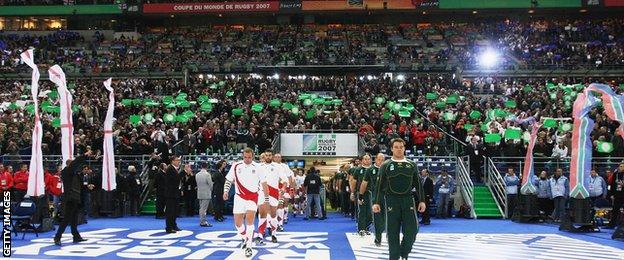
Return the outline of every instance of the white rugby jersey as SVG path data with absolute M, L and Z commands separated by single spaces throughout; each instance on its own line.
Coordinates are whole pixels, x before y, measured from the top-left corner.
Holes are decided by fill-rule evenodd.
M 266 177 L 264 172 L 259 164 L 254 162 L 250 164 L 245 164 L 242 160 L 233 164 L 230 169 L 226 177 L 227 180 L 233 183 L 236 189 L 236 194 L 240 196 L 244 196 L 256 193 L 262 188 L 261 183 L 266 182 Z

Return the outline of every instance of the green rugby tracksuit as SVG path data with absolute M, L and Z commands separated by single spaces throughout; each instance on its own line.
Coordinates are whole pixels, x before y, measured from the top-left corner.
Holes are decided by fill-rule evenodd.
M 367 183 L 367 197 L 372 197 L 371 201 L 375 201 L 378 195 L 376 190 L 379 177 L 379 168 L 374 165 L 367 169 L 364 179 Z M 381 242 L 382 238 L 382 234 L 385 230 L 386 226 L 385 219 L 385 212 L 373 213 L 374 230 L 375 232 L 375 242 Z M 382 209 L 385 208 L 383 200 L 380 202 L 380 206 Z
M 372 221 L 372 214 L 370 193 L 368 191 L 364 194 L 359 194 L 360 186 L 365 179 L 366 174 L 368 170 L 373 167 L 366 168 L 362 166 L 356 169 L 354 177 L 356 180 L 356 194 L 358 194 L 358 202 L 359 208 L 358 212 L 357 223 L 358 231 L 368 230 L 368 228 Z M 359 200 L 362 199 L 364 204 L 359 205 Z
M 387 230 L 387 236 L 389 248 L 389 259 L 394 260 L 400 257 L 407 258 L 413 246 L 419 228 L 416 213 L 417 209 L 411 189 L 415 189 L 418 197 L 419 203 L 425 200 L 420 178 L 416 164 L 405 159 L 397 161 L 391 159 L 384 162 L 380 168 L 377 189 L 377 196 L 375 199 L 375 204 L 380 204 L 385 197 L 387 220 L 386 218 Z M 403 234 L 403 241 L 399 242 L 399 235 L 402 230 Z

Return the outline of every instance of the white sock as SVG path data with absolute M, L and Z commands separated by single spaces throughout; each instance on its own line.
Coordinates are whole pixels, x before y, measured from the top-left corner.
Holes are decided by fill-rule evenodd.
M 275 235 L 275 230 L 276 232 L 278 222 L 276 217 L 275 216 L 271 216 L 270 219 L 270 223 L 272 235 Z
M 288 206 L 286 206 L 283 208 L 284 212 L 284 219 L 287 220 L 288 218 L 288 213 L 289 211 Z
M 236 226 L 237 231 L 239 236 L 240 236 L 240 239 L 245 239 L 246 235 L 245 226 L 243 225 L 239 226 Z
M 258 222 L 258 231 L 259 237 L 263 238 L 265 233 L 266 227 L 268 222 L 266 217 L 259 217 Z
M 280 226 L 283 226 L 283 224 L 284 210 L 282 209 L 277 209 L 277 216 L 278 222 Z
M 254 226 L 253 224 L 251 225 L 247 225 L 246 228 L 246 233 L 245 233 L 247 240 L 247 247 L 251 248 L 252 244 L 253 235 L 254 231 Z

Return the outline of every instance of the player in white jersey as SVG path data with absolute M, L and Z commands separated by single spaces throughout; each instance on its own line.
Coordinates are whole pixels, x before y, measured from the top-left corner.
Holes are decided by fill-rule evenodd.
M 277 230 L 278 226 L 277 212 L 280 199 L 280 185 L 283 181 L 287 181 L 288 177 L 279 164 L 273 162 L 273 156 L 272 151 L 268 151 L 264 153 L 266 162 L 265 166 L 266 170 L 266 179 L 269 195 L 268 193 L 269 201 L 269 221 L 271 229 L 271 236 L 272 242 L 276 243 L 277 239 L 275 235 Z
M 269 205 L 268 203 L 270 199 L 268 195 L 268 185 L 267 187 L 267 192 L 260 192 L 259 195 L 261 200 L 258 204 L 258 228 L 254 240 L 257 245 L 265 245 L 263 240 L 265 233 L 266 227 L 268 222 L 267 219 L 267 214 L 269 209 Z M 260 156 L 260 160 L 259 165 L 264 177 L 265 177 L 264 181 L 266 182 L 266 175 L 268 171 L 266 161 L 266 153 L 262 153 Z
M 293 189 L 294 185 L 294 175 L 292 171 L 287 164 L 283 163 L 281 154 L 277 153 L 273 156 L 273 161 L 278 165 L 281 170 L 281 174 L 284 176 L 283 181 L 279 183 L 280 194 L 282 199 L 279 204 L 277 210 L 278 230 L 283 232 L 283 226 L 286 221 L 287 223 L 288 217 L 289 205 L 290 199 L 294 197 Z
M 295 195 L 294 209 L 295 211 L 293 216 L 296 216 L 297 213 L 301 215 L 305 214 L 304 213 L 305 205 L 305 195 L 303 192 L 303 184 L 305 180 L 305 176 L 304 175 L 303 170 L 299 170 L 297 176 L 293 179 L 295 179 L 295 188 L 297 195 Z
M 235 190 L 233 209 L 234 220 L 237 231 L 243 241 L 241 246 L 244 251 L 246 257 L 251 257 L 253 253 L 251 243 L 254 231 L 254 222 L 255 216 L 258 206 L 259 199 L 266 199 L 264 198 L 259 198 L 258 193 L 261 190 L 267 193 L 266 177 L 258 164 L 253 162 L 253 150 L 246 148 L 243 152 L 243 161 L 236 162 L 231 167 L 226 177 L 226 182 L 224 188 L 223 200 L 227 201 L 229 197 L 229 190 L 234 182 Z M 246 228 L 243 224 L 243 220 L 245 220 Z

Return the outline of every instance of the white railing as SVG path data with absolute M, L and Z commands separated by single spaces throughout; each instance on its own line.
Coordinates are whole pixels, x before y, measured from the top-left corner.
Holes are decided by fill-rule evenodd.
M 498 208 L 504 219 L 507 218 L 507 214 L 508 212 L 506 191 L 505 189 L 506 185 L 501 175 L 491 158 L 486 158 L 486 163 L 484 167 L 485 177 L 485 183 L 492 195 L 496 203 Z
M 458 185 L 459 190 L 466 204 L 470 207 L 471 211 L 471 217 L 476 219 L 476 213 L 474 207 L 474 185 L 470 177 L 469 170 L 468 172 L 467 167 L 468 163 L 466 161 L 470 159 L 466 155 L 464 158 L 460 157 L 456 157 L 457 162 L 456 167 L 457 167 L 456 174 Z

